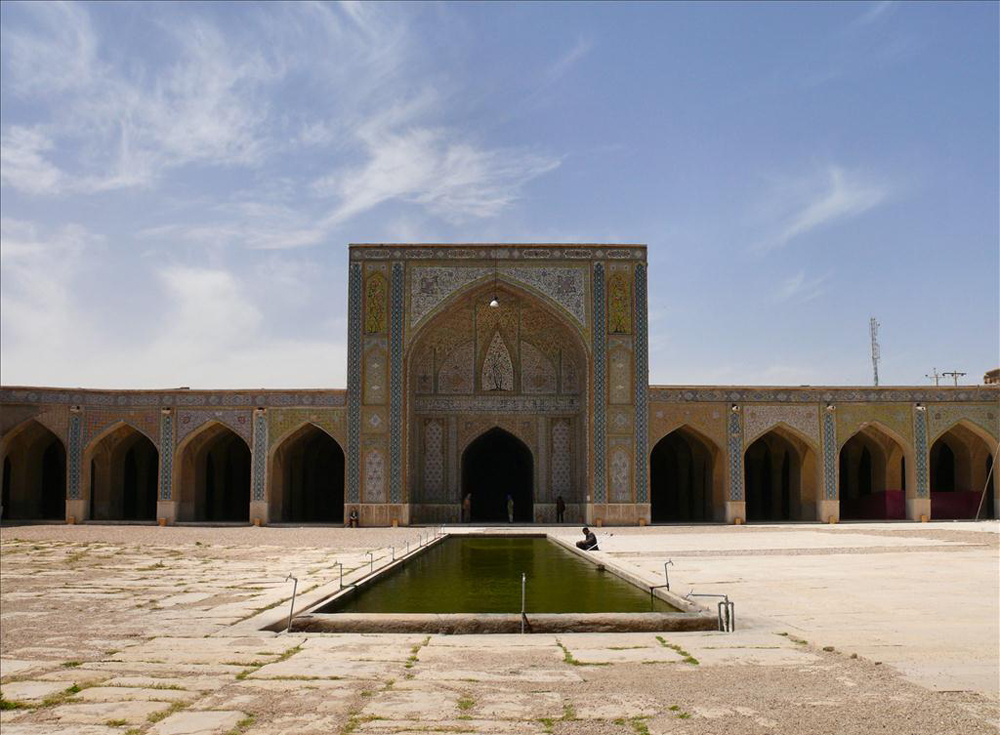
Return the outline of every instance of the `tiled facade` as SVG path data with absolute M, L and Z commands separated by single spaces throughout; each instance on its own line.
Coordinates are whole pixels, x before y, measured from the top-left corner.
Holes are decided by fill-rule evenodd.
M 114 427 L 125 424 L 149 438 L 160 452 L 158 515 L 171 521 L 170 508 L 179 496 L 177 467 L 189 443 L 211 427 L 224 427 L 245 441 L 251 453 L 251 521 L 268 522 L 269 480 L 274 452 L 308 423 L 331 436 L 345 452 L 344 509 L 357 509 L 364 525 L 458 521 L 464 449 L 495 426 L 515 436 L 530 452 L 534 466 L 534 520 L 553 520 L 556 495 L 585 522 L 633 524 L 650 521 L 650 505 L 659 489 L 651 484 L 650 457 L 659 441 L 680 428 L 700 438 L 713 458 L 713 518 L 734 522 L 744 518 L 744 454 L 755 441 L 778 431 L 814 456 L 816 498 L 809 511 L 819 521 L 837 517 L 840 448 L 860 431 L 876 432 L 901 446 L 911 478 L 906 491 L 908 517 L 930 516 L 929 455 L 933 442 L 957 425 L 994 448 L 1000 435 L 1000 386 L 937 388 L 649 386 L 646 247 L 637 245 L 360 245 L 349 249 L 347 390 L 259 391 L 100 391 L 5 387 L 0 390 L 0 450 L 6 453 L 22 427 L 33 420 L 58 436 L 66 450 L 67 516 L 86 520 L 88 483 L 80 481 L 91 448 Z M 502 306 L 488 307 L 494 296 Z

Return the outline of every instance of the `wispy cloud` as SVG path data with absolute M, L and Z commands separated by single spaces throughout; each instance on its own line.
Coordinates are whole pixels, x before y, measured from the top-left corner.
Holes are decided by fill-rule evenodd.
M 860 25 L 871 25 L 889 16 L 895 11 L 897 4 L 892 0 L 880 0 L 870 4 L 862 14 L 855 20 L 855 24 Z
M 771 231 L 753 249 L 760 253 L 783 247 L 817 229 L 863 214 L 885 201 L 891 193 L 888 184 L 859 173 L 846 171 L 838 166 L 830 166 L 823 171 L 804 179 L 789 182 L 773 190 L 761 208 L 774 214 L 775 222 L 770 225 Z
M 825 293 L 825 285 L 829 278 L 829 273 L 813 278 L 808 278 L 803 270 L 783 280 L 774 293 L 773 299 L 779 303 L 791 301 L 804 302 L 810 301 Z

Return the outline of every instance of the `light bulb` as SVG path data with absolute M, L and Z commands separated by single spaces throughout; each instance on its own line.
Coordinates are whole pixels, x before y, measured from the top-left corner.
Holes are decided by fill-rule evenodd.
M 498 308 L 500 304 L 498 300 L 495 295 L 494 298 L 489 302 L 489 306 L 492 308 Z

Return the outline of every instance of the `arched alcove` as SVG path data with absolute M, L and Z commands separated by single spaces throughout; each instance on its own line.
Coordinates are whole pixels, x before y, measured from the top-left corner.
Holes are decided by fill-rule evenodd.
M 904 448 L 899 441 L 876 424 L 870 424 L 859 430 L 842 445 L 839 454 L 839 482 L 840 518 L 847 520 L 881 520 L 905 518 L 906 464 Z
M 494 428 L 482 434 L 466 447 L 462 455 L 462 495 L 471 494 L 471 521 L 476 522 L 495 523 L 508 522 L 507 496 L 512 497 L 514 502 L 514 522 L 527 523 L 533 521 L 533 458 L 530 450 L 520 439 L 500 428 Z
M 274 449 L 270 465 L 269 518 L 272 522 L 299 523 L 344 523 L 344 478 L 345 458 L 343 450 L 335 439 L 314 424 L 307 423 L 285 437 Z
M 177 517 L 179 521 L 235 522 L 249 521 L 251 454 L 247 441 L 227 426 L 213 421 L 201 427 L 186 439 L 178 449 L 175 471 L 177 475 L 175 486 L 178 504 Z
M 158 483 L 158 450 L 151 440 L 132 426 L 123 423 L 109 429 L 93 441 L 84 454 L 84 466 L 87 470 L 84 480 L 83 494 L 89 501 L 89 518 L 93 520 L 155 520 Z
M 938 520 L 975 518 L 981 503 L 983 507 L 980 518 L 995 517 L 995 490 L 997 478 L 989 472 L 994 460 L 995 441 L 975 425 L 960 421 L 938 436 L 931 446 L 929 454 L 929 470 L 931 505 L 931 517 Z
M 521 439 L 533 460 L 531 502 L 517 505 L 533 508 L 534 517 L 517 510 L 521 521 L 554 521 L 556 497 L 562 496 L 570 515 L 582 514 L 587 473 L 586 434 L 588 363 L 586 347 L 575 324 L 545 299 L 501 278 L 497 285 L 477 283 L 454 295 L 420 323 L 406 351 L 408 451 L 408 497 L 411 504 L 411 522 L 458 522 L 463 494 L 465 465 L 461 457 L 463 447 L 486 429 L 501 425 Z
M 673 522 L 698 522 L 711 521 L 718 515 L 716 505 L 722 501 L 721 497 L 723 478 L 719 450 L 715 443 L 689 427 L 681 427 L 667 434 L 656 443 L 650 455 L 650 485 L 651 519 L 654 523 Z
M 29 420 L 4 439 L 3 483 L 2 492 L 3 518 L 7 520 L 64 520 L 66 511 L 66 452 L 63 443 L 51 430 L 34 420 Z
M 744 452 L 744 483 L 747 521 L 761 521 L 813 520 L 816 514 L 817 470 L 816 451 L 800 435 L 782 425 L 778 425 L 757 438 Z

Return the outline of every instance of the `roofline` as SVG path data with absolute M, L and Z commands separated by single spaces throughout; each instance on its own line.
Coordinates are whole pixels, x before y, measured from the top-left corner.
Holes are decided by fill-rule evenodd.
M 444 243 L 429 242 L 409 243 L 388 243 L 348 243 L 349 248 L 383 248 L 392 247 L 396 248 L 403 247 L 408 248 L 431 247 L 437 248 L 444 247 L 479 248 L 512 247 L 578 248 L 583 247 L 609 247 L 648 248 L 645 243 L 601 242 L 559 243 L 537 242 L 493 242 L 471 243 L 458 242 Z

